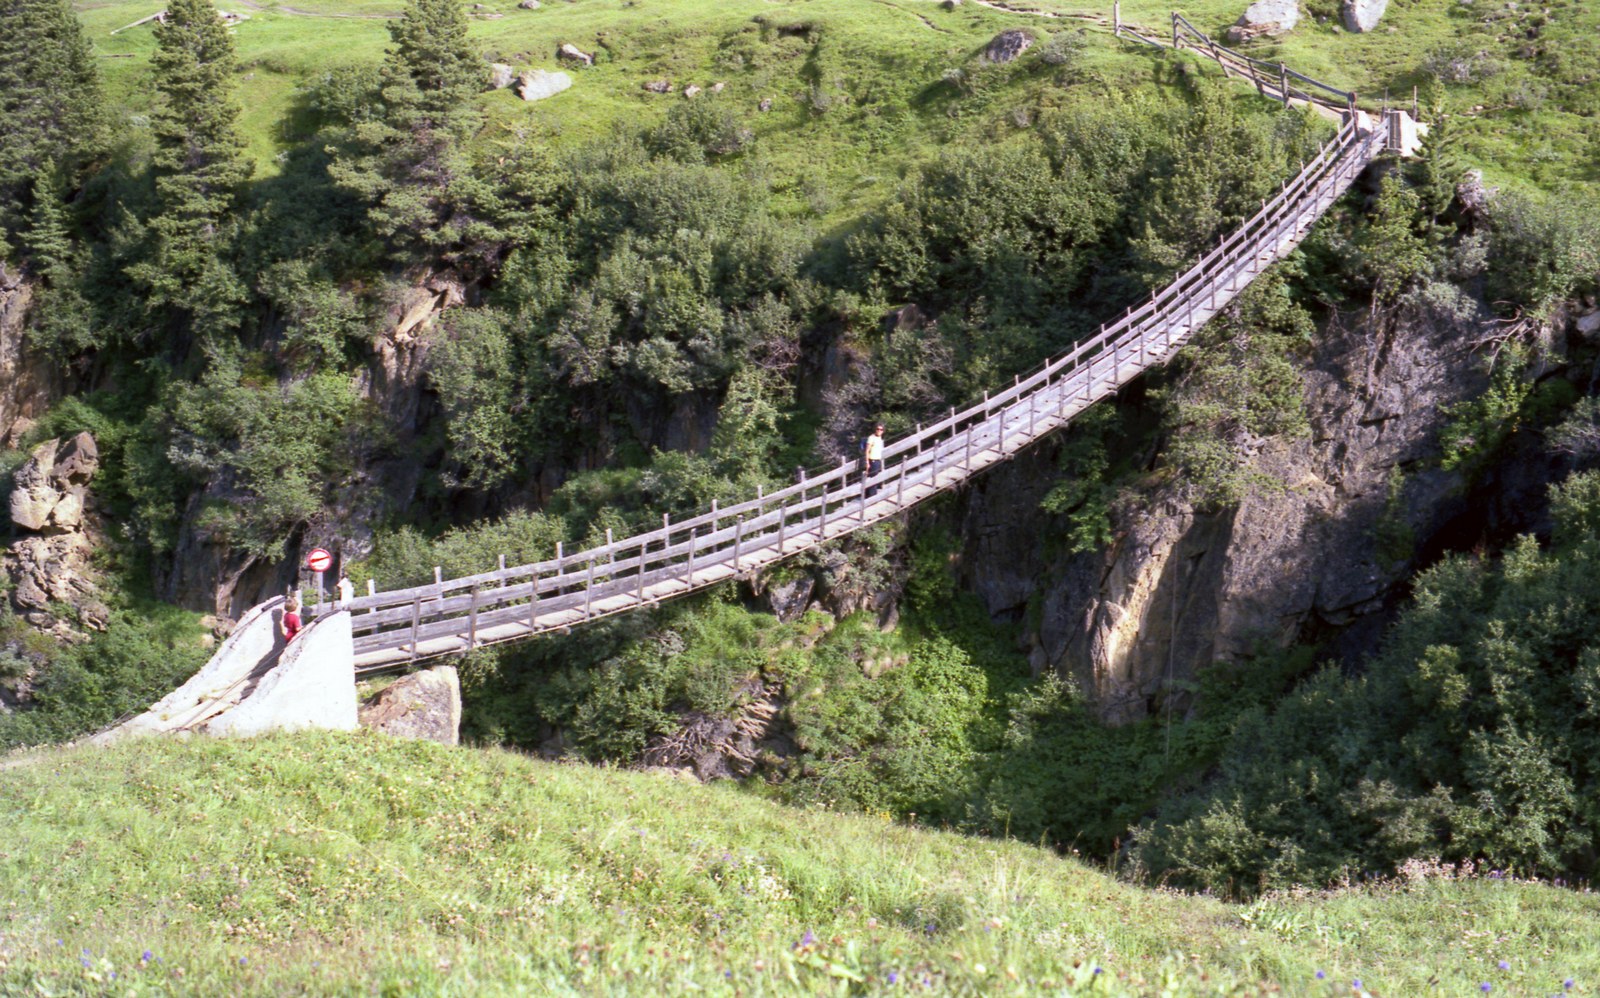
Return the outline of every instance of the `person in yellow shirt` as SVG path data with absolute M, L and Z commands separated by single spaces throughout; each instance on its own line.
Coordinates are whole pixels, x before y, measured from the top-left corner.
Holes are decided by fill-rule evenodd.
M 863 455 L 865 462 L 865 474 L 869 479 L 881 473 L 883 469 L 884 439 L 885 426 L 881 422 L 876 424 L 873 431 L 865 440 L 863 446 Z M 879 485 L 871 485 L 864 494 L 869 497 L 875 495 L 879 490 Z

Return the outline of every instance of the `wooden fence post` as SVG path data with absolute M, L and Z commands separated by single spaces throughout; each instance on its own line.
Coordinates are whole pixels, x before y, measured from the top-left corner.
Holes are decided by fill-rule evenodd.
M 733 566 L 736 576 L 739 570 L 739 563 L 741 556 L 742 533 L 744 521 L 744 515 L 740 514 L 736 520 L 734 545 L 733 554 Z
M 1122 24 L 1120 9 L 1120 0 L 1115 0 L 1114 5 L 1114 34 L 1117 38 L 1121 36 Z
M 418 655 L 418 648 L 420 624 L 420 611 L 421 597 L 419 596 L 414 599 L 413 605 L 411 653 L 411 660 L 415 661 Z
M 474 583 L 471 589 L 471 598 L 469 612 L 469 651 L 477 648 L 477 640 L 476 636 L 477 626 L 479 591 L 479 585 Z
M 539 576 L 536 570 L 531 579 L 531 589 L 529 607 L 529 616 L 528 625 L 530 634 L 535 633 L 537 629 Z
M 787 509 L 787 504 L 785 503 L 780 506 L 780 520 L 778 528 L 777 548 L 781 558 L 784 552 Z
M 594 585 L 594 574 L 595 558 L 591 555 L 588 560 L 584 599 L 584 613 L 586 618 L 592 616 L 592 597 Z

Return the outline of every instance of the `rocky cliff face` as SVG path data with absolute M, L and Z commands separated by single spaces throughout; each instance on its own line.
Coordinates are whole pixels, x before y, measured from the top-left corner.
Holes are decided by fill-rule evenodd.
M 996 617 L 1026 621 L 1034 666 L 1072 676 L 1097 699 L 1107 719 L 1124 722 L 1168 706 L 1163 695 L 1208 666 L 1301 641 L 1329 641 L 1353 658 L 1372 646 L 1389 607 L 1422 556 L 1445 549 L 1477 512 L 1458 475 L 1437 470 L 1437 438 L 1445 419 L 1442 407 L 1480 395 L 1485 377 L 1469 346 L 1477 336 L 1413 313 L 1384 336 L 1362 327 L 1325 332 L 1305 375 L 1312 432 L 1307 438 L 1268 440 L 1247 460 L 1284 486 L 1280 491 L 1257 490 L 1236 509 L 1204 512 L 1160 488 L 1116 521 L 1116 540 L 1102 553 L 1050 558 L 1041 542 L 1038 501 L 1056 475 L 1050 446 L 1028 453 L 977 482 L 964 497 L 964 578 Z M 1383 539 L 1397 534 L 1417 539 L 1408 552 Z M 1395 484 L 1403 482 L 1398 501 L 1390 499 Z
M 28 624 L 64 640 L 81 640 L 84 629 L 103 630 L 109 612 L 99 600 L 91 560 L 94 549 L 102 542 L 102 533 L 92 512 L 88 486 L 100 466 L 95 440 L 86 432 L 68 440 L 53 439 L 40 444 L 17 473 L 9 500 L 10 521 L 22 533 L 0 554 L 0 566 L 10 585 L 13 608 Z
M 24 323 L 33 301 L 33 287 L 19 274 L 0 264 L 0 446 L 16 446 L 33 423 L 64 391 L 61 377 L 55 365 L 30 354 L 26 347 Z

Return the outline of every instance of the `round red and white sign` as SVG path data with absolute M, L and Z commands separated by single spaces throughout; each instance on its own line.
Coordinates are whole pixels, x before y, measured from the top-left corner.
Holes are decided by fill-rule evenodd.
M 314 572 L 324 572 L 331 568 L 333 561 L 332 555 L 326 549 L 316 548 L 308 553 L 306 560 L 306 567 Z

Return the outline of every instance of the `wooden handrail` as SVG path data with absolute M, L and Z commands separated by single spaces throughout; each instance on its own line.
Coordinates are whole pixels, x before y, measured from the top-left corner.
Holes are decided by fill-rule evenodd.
M 349 602 L 357 653 L 383 665 L 402 664 L 622 612 L 738 575 L 881 520 L 961 482 L 1072 419 L 1078 412 L 1164 360 L 1268 265 L 1285 255 L 1387 143 L 1387 127 L 1364 129 L 1354 112 L 1291 181 L 1191 266 L 1114 322 L 1000 390 L 884 446 L 884 471 L 868 480 L 846 461 L 780 489 L 673 523 L 663 516 L 663 526 L 593 548 L 526 564 L 454 579 L 364 596 Z M 1200 33 L 1176 14 L 1173 30 Z M 1279 79 L 1296 78 L 1338 92 L 1285 69 Z

